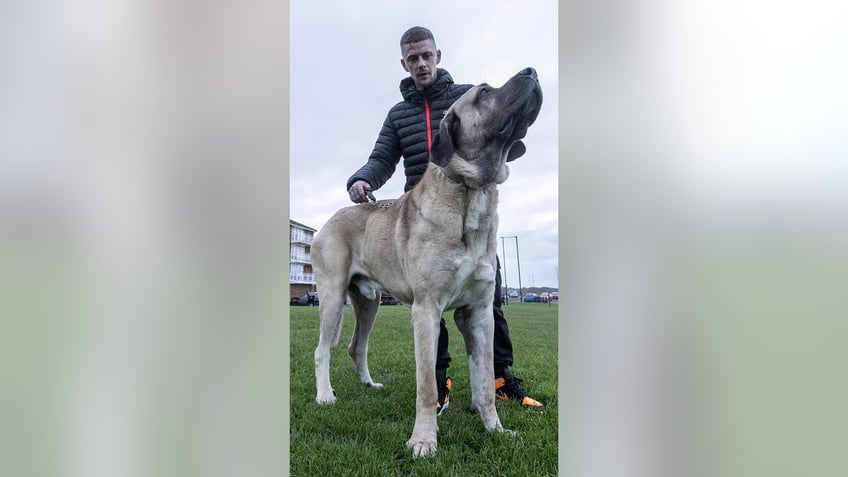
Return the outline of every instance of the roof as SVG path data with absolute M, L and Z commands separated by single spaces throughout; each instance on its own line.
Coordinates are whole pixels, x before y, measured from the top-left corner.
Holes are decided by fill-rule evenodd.
M 291 225 L 304 229 L 314 232 L 317 232 L 317 229 L 308 226 L 298 222 L 290 219 L 290 225 Z

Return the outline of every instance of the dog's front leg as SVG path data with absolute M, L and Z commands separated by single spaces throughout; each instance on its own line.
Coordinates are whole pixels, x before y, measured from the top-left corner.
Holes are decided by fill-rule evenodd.
M 479 412 L 485 429 L 489 431 L 504 431 L 496 411 L 495 405 L 493 355 L 493 346 L 494 324 L 491 305 L 474 309 L 466 308 L 458 309 L 454 316 L 458 327 L 464 339 L 469 360 L 469 370 L 472 392 L 472 410 Z
M 405 445 L 413 450 L 413 457 L 428 456 L 434 454 L 436 450 L 438 429 L 436 411 L 438 397 L 435 376 L 435 362 L 439 330 L 440 310 L 430 306 L 419 305 L 417 301 L 412 305 L 412 320 L 414 335 L 416 366 L 416 414 L 414 427 L 412 435 Z

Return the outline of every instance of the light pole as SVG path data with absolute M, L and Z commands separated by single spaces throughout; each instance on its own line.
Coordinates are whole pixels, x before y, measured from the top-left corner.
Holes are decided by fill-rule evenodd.
M 520 300 L 523 300 L 523 290 L 521 282 L 520 259 L 519 248 L 519 244 L 518 237 L 514 235 L 516 246 L 516 253 L 518 273 L 519 285 L 519 294 Z
M 502 244 L 504 238 L 514 238 L 516 246 L 516 254 L 518 271 L 519 287 L 519 301 L 521 302 L 523 299 L 523 293 L 521 281 L 520 260 L 518 238 L 517 236 L 507 236 L 502 238 Z M 504 274 L 505 272 L 505 268 L 504 266 Z M 505 256 L 505 249 L 504 254 Z
M 503 253 L 504 257 L 504 261 L 502 265 L 503 270 L 504 288 L 506 289 L 507 293 L 507 299 L 506 301 L 508 304 L 509 300 L 509 295 L 507 279 L 506 264 L 506 252 L 505 247 L 504 238 L 503 236 L 501 237 Z

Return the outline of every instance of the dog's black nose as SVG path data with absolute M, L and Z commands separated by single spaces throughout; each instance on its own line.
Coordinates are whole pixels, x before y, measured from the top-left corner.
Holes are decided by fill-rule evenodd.
M 529 76 L 533 78 L 534 79 L 538 80 L 538 76 L 536 71 L 533 67 L 528 67 L 518 73 L 519 76 Z

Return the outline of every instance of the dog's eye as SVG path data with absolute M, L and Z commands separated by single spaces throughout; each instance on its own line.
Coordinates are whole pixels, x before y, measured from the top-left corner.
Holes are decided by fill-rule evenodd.
M 473 97 L 473 101 L 476 106 L 480 101 L 487 100 L 490 90 L 489 85 L 485 84 L 479 86 L 477 95 Z

